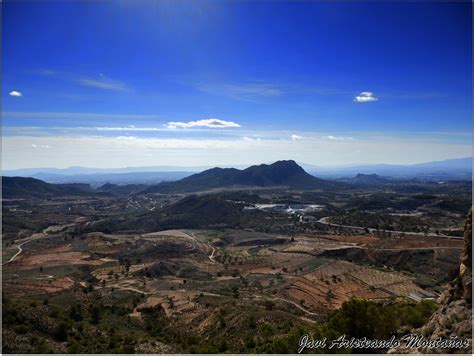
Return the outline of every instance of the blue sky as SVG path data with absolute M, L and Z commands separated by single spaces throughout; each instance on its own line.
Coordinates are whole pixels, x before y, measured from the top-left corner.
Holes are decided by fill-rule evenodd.
M 472 84 L 471 3 L 370 3 L 210 1 L 112 2 L 3 2 L 3 61 L 2 65 L 3 167 L 7 169 L 40 166 L 62 167 L 76 165 L 109 167 L 151 165 L 189 165 L 250 164 L 290 158 L 312 164 L 328 165 L 360 163 L 412 163 L 471 155 L 472 134 L 471 107 Z

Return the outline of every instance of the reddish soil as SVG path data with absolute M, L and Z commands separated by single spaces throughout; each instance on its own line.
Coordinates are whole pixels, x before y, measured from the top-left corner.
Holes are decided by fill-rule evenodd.
M 345 243 L 354 243 L 362 245 L 371 245 L 377 243 L 380 239 L 376 237 L 369 235 L 357 235 L 351 236 L 329 235 L 318 235 L 304 234 L 303 237 L 310 238 L 315 238 L 328 240 L 336 242 Z M 296 240 L 298 239 L 296 236 Z
M 407 296 L 411 293 L 420 291 L 420 288 L 413 284 L 410 279 L 400 274 L 380 271 L 375 269 L 362 267 L 348 262 L 340 261 L 336 261 L 327 264 L 301 277 L 296 278 L 287 289 L 287 294 L 297 302 L 304 301 L 302 305 L 316 312 L 339 308 L 343 302 L 348 301 L 351 297 L 370 299 L 384 299 L 393 296 Z
M 30 284 L 25 284 L 15 285 L 14 293 L 19 296 L 24 296 L 34 294 L 53 293 L 68 289 L 74 287 L 74 281 L 68 277 L 53 279 L 44 280 L 39 282 L 35 282 Z
M 67 265 L 87 264 L 92 265 L 98 265 L 104 263 L 101 261 L 87 259 L 91 256 L 80 252 L 76 252 L 70 251 L 71 244 L 67 244 L 59 247 L 41 251 L 25 252 L 20 255 L 15 263 L 21 269 L 28 269 L 35 266 L 41 266 L 45 267 Z
M 395 238 L 387 239 L 382 239 L 373 247 L 382 248 L 391 248 L 395 249 L 400 248 L 400 249 L 409 248 L 422 248 L 439 247 L 462 248 L 463 244 L 462 240 L 449 239 L 432 237 L 416 236 L 408 236 L 403 238 L 393 239 Z

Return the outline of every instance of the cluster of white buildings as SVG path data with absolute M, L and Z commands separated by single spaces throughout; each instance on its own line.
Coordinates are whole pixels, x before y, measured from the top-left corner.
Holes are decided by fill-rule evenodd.
M 323 210 L 324 206 L 323 205 L 311 204 L 253 204 L 255 205 L 244 207 L 243 210 L 245 212 L 252 212 L 258 210 L 268 212 L 275 212 L 291 214 L 300 213 L 299 214 Z

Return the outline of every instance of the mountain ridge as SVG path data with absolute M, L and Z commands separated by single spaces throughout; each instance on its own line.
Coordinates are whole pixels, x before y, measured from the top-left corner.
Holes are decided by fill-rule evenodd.
M 252 166 L 242 170 L 234 168 L 223 168 L 215 167 L 172 182 L 163 182 L 152 185 L 137 184 L 119 185 L 108 183 L 101 185 L 94 189 L 91 185 L 79 183 L 67 184 L 58 184 L 48 183 L 38 179 L 29 177 L 2 177 L 3 187 L 3 193 L 4 197 L 28 196 L 37 197 L 75 195 L 141 195 L 151 193 L 190 193 L 221 188 L 264 188 L 287 187 L 297 189 L 310 189 L 341 188 L 346 187 L 344 183 L 327 181 L 313 176 L 309 174 L 293 160 L 279 161 L 269 165 L 263 164 Z
M 330 182 L 313 176 L 309 174 L 293 160 L 285 160 L 275 162 L 269 165 L 263 164 L 252 166 L 242 170 L 231 168 L 220 168 L 216 167 L 184 178 L 178 181 L 172 182 L 163 182 L 142 191 L 141 194 L 150 193 L 166 193 L 179 191 L 184 192 L 191 192 L 219 188 L 242 187 L 289 187 L 299 189 L 310 189 L 327 188 L 337 186 L 344 186 L 340 183 Z

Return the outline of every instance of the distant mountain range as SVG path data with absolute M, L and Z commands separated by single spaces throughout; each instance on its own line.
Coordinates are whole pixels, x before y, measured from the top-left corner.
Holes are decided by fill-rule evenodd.
M 231 168 L 213 168 L 187 177 L 175 182 L 164 182 L 145 189 L 142 193 L 193 192 L 220 188 L 247 187 L 288 187 L 298 189 L 318 189 L 333 188 L 344 184 L 324 180 L 313 176 L 309 174 L 293 160 L 279 161 L 269 165 L 264 164 L 252 166 L 242 170 Z
M 151 193 L 184 193 L 204 191 L 216 189 L 238 188 L 242 187 L 253 188 L 262 188 L 287 187 L 297 189 L 319 189 L 342 188 L 346 187 L 344 183 L 329 181 L 317 178 L 309 174 L 293 160 L 279 161 L 269 165 L 264 164 L 249 167 L 243 170 L 232 168 L 213 168 L 184 178 L 174 182 L 164 182 L 153 185 L 142 185 L 132 184 L 120 186 L 108 183 L 94 189 L 88 184 L 50 184 L 34 178 L 16 177 L 2 177 L 4 197 L 25 196 L 53 196 L 99 194 L 114 195 L 139 195 Z
M 376 174 L 382 176 L 407 179 L 407 178 L 442 179 L 471 179 L 472 175 L 472 157 L 466 157 L 468 158 L 452 159 L 422 163 L 410 165 L 392 165 L 386 164 L 366 165 L 362 165 L 331 167 L 327 167 L 307 165 L 302 165 L 310 174 L 314 174 L 320 177 L 330 178 L 351 177 L 355 176 L 360 173 L 363 174 Z
M 2 176 L 10 176 L 33 177 L 51 183 L 88 183 L 96 187 L 108 183 L 121 185 L 128 184 L 145 184 L 150 185 L 165 181 L 175 181 L 199 172 L 213 168 L 208 166 L 192 166 L 188 167 L 168 166 L 156 166 L 152 167 L 134 167 L 107 169 L 80 167 L 71 167 L 62 169 L 54 168 L 33 168 L 3 171 Z M 303 163 L 298 164 L 309 174 L 322 178 L 340 178 L 353 177 L 360 173 L 365 175 L 376 174 L 381 176 L 405 179 L 409 178 L 438 179 L 470 179 L 472 174 L 472 156 L 467 158 L 453 159 L 409 165 L 393 165 L 385 164 L 341 166 L 316 166 Z M 237 168 L 243 169 L 247 166 L 233 166 Z M 223 169 L 231 167 L 222 166 Z

